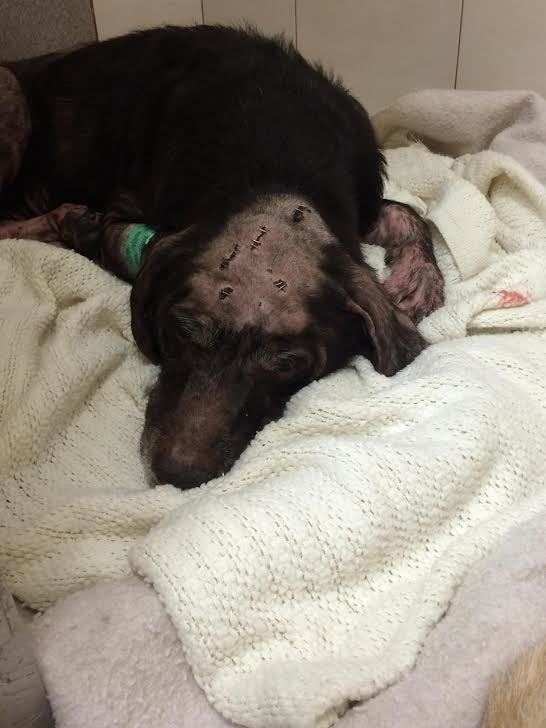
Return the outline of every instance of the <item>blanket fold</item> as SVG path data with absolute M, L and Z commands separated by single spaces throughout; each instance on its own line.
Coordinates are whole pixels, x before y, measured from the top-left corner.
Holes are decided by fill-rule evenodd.
M 228 728 L 233 725 L 213 710 L 194 680 L 174 628 L 154 591 L 135 575 L 126 579 L 103 582 L 59 601 L 33 624 L 34 644 L 58 728 L 94 728 L 98 726 L 182 728 Z M 486 698 L 493 678 L 510 665 L 519 653 L 546 636 L 546 581 L 544 577 L 546 546 L 545 512 L 541 513 L 511 530 L 504 541 L 488 555 L 471 568 L 457 592 L 444 619 L 428 634 L 414 668 L 395 684 L 347 712 L 335 728 L 414 728 L 437 728 L 440 714 L 443 728 L 478 728 L 481 724 Z
M 386 148 L 402 147 L 419 140 L 434 152 L 452 157 L 476 153 L 488 149 L 510 156 L 519 162 L 542 182 L 546 184 L 546 100 L 538 93 L 528 90 L 484 91 L 427 89 L 406 94 L 375 115 L 373 121 L 379 143 Z

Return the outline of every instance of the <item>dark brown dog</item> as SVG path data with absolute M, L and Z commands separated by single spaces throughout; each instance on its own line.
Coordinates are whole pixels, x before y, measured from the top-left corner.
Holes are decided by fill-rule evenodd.
M 406 206 L 382 200 L 383 161 L 365 112 L 340 84 L 305 62 L 292 47 L 246 32 L 214 27 L 150 31 L 83 48 L 67 55 L 22 63 L 0 71 L 0 187 L 3 210 L 0 237 L 28 237 L 65 243 L 134 283 L 131 297 L 133 334 L 141 351 L 162 369 L 149 401 L 143 443 L 157 481 L 191 488 L 227 470 L 263 424 L 280 416 L 288 398 L 306 384 L 346 365 L 355 354 L 365 354 L 379 372 L 390 376 L 412 361 L 425 345 L 413 322 L 441 304 L 443 287 L 426 224 Z M 384 290 L 361 260 L 360 239 L 385 246 L 392 272 Z M 156 232 L 134 252 L 140 222 L 152 227 Z

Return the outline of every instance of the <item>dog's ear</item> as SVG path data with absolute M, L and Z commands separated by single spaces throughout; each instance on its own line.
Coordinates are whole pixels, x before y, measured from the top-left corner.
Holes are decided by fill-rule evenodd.
M 131 326 L 134 339 L 137 346 L 146 357 L 155 364 L 159 363 L 160 354 L 156 336 L 155 317 L 159 266 L 153 252 L 142 265 L 136 277 L 133 282 L 130 299 L 131 309 Z
M 346 275 L 348 279 L 345 289 L 347 294 L 346 305 L 348 311 L 360 317 L 367 339 L 362 349 L 371 351 L 370 358 L 375 369 L 380 373 L 391 376 L 413 361 L 418 354 L 426 347 L 426 343 L 418 331 L 413 321 L 392 302 L 385 290 L 375 278 L 371 270 L 363 264 L 359 264 L 351 260 L 346 267 Z
M 160 349 L 158 339 L 158 330 L 161 305 L 165 299 L 170 287 L 169 280 L 170 274 L 176 270 L 174 259 L 185 235 L 185 231 L 181 233 L 166 236 L 151 244 L 150 248 L 145 248 L 140 268 L 133 282 L 130 299 L 131 309 L 131 327 L 135 342 L 144 355 L 153 363 L 158 364 L 160 360 Z

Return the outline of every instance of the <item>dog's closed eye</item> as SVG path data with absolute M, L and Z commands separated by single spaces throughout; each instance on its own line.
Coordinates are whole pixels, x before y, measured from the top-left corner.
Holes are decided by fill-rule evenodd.
M 269 372 L 282 376 L 294 376 L 302 374 L 311 369 L 312 363 L 312 357 L 310 353 L 304 349 L 286 349 L 288 350 L 266 351 L 260 362 L 263 369 Z
M 212 320 L 205 316 L 200 315 L 182 306 L 174 306 L 171 310 L 171 326 L 169 327 L 172 334 L 179 338 L 182 338 L 202 348 L 211 348 L 215 343 L 217 336 L 217 331 Z

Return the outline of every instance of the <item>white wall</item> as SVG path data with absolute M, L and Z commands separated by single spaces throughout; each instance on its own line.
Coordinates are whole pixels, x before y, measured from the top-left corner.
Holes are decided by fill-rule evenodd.
M 536 90 L 546 96 L 546 0 L 464 0 L 464 6 L 457 86 L 462 88 L 483 89 L 522 88 Z
M 341 75 L 346 83 L 370 111 L 374 112 L 401 94 L 417 88 L 531 88 L 546 94 L 546 0 L 391 0 L 93 0 L 99 38 L 107 38 L 132 29 L 164 24 L 219 23 L 252 23 L 268 34 L 282 32 L 295 41 L 300 51 L 308 58 L 320 60 Z

